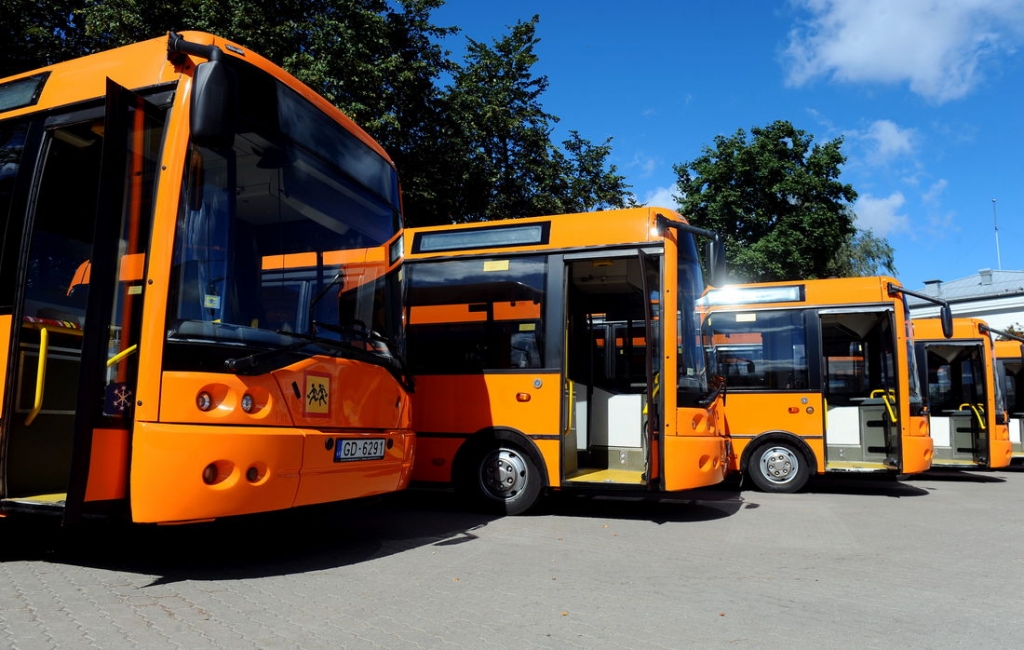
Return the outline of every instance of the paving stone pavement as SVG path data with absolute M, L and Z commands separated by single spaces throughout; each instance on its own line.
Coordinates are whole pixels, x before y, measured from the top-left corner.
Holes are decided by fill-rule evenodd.
M 45 522 L 0 521 L 0 648 L 206 649 L 233 648 L 880 648 L 1019 647 L 1024 621 L 1024 468 L 989 472 L 941 472 L 899 481 L 820 480 L 804 493 L 784 496 L 716 488 L 655 499 L 558 497 L 547 500 L 537 514 L 495 519 L 462 509 L 449 493 L 416 490 L 378 501 L 189 526 L 152 528 L 91 524 L 75 531 L 58 531 Z

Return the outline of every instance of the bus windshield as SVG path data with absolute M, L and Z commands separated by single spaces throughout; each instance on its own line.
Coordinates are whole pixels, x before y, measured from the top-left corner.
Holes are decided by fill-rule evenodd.
M 396 255 L 386 258 L 385 245 L 394 241 L 401 227 L 396 173 L 386 159 L 284 85 L 243 62 L 233 62 L 240 76 L 240 112 L 234 146 L 226 151 L 192 145 L 186 167 L 175 241 L 168 315 L 168 344 L 182 348 L 183 353 L 167 360 L 179 370 L 216 370 L 224 359 L 210 361 L 195 345 L 214 343 L 236 348 L 226 354 L 238 358 L 240 346 L 261 349 L 287 347 L 302 351 L 295 339 L 314 336 L 338 343 L 353 342 L 353 349 L 391 359 L 403 349 Z M 331 345 L 333 353 L 344 356 L 345 345 Z M 281 365 L 287 365 L 289 356 L 281 355 Z

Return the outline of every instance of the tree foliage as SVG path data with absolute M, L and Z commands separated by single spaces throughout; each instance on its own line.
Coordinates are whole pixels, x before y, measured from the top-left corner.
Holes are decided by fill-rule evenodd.
M 766 126 L 752 128 L 749 136 L 741 129 L 731 136 L 716 136 L 713 147 L 705 146 L 698 158 L 675 166 L 681 208 L 693 224 L 720 232 L 724 237 L 731 277 L 740 281 L 769 281 L 827 277 L 837 275 L 853 275 L 881 266 L 892 269 L 892 247 L 869 231 L 858 232 L 850 205 L 858 197 L 852 186 L 839 181 L 840 167 L 846 161 L 841 151 L 842 137 L 817 145 L 811 136 L 788 122 L 780 120 Z
M 140 2 L 136 0 L 0 0 L 5 18 L 0 36 L 0 76 L 162 35 L 171 30 L 198 30 L 214 33 L 241 44 L 279 64 L 346 113 L 378 140 L 394 159 L 401 179 L 407 224 L 416 225 L 524 216 L 621 206 L 630 200 L 629 187 L 607 160 L 611 153 L 610 139 L 596 146 L 573 131 L 560 147 L 551 141 L 558 118 L 544 111 L 541 100 L 549 81 L 534 74 L 537 17 L 510 27 L 510 32 L 490 45 L 469 38 L 467 55 L 461 64 L 453 61 L 442 43 L 460 30 L 433 24 L 431 15 L 445 0 L 180 0 L 176 2 Z
M 455 165 L 458 169 L 453 177 L 451 214 L 459 221 L 502 219 L 619 206 L 625 204 L 628 187 L 613 166 L 606 169 L 606 160 L 611 151 L 610 140 L 601 145 L 594 145 L 573 130 L 562 151 L 551 142 L 553 126 L 559 119 L 543 110 L 541 97 L 549 85 L 546 76 L 534 76 L 532 68 L 539 60 L 533 48 L 539 41 L 535 32 L 539 17 L 535 16 L 529 21 L 519 21 L 508 35 L 490 45 L 470 39 L 464 63 L 456 67 L 451 87 L 446 97 L 452 137 L 459 143 L 455 150 L 466 153 L 465 164 Z

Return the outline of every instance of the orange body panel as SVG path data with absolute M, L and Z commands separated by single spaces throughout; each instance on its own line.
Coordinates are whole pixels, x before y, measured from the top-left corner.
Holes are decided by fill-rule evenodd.
M 283 509 L 297 506 L 371 495 L 404 488 L 408 480 L 413 452 L 413 437 L 404 432 L 384 432 L 377 435 L 394 441 L 383 459 L 333 463 L 333 448 L 327 449 L 326 440 L 361 439 L 369 434 L 351 433 L 329 435 L 320 431 L 276 427 L 173 425 L 138 423 L 132 449 L 131 491 L 133 498 L 132 519 L 138 523 L 198 520 Z M 211 464 L 216 464 L 218 482 L 209 486 L 203 479 L 204 469 Z
M 687 409 L 677 409 L 677 425 L 675 435 L 665 435 L 664 440 L 664 467 L 662 472 L 665 490 L 672 491 L 708 486 L 720 483 L 725 477 L 728 470 L 728 440 L 723 435 L 719 435 L 717 425 L 704 409 Z
M 201 519 L 290 508 L 295 502 L 303 459 L 303 434 L 296 429 L 237 426 L 212 426 L 146 423 L 137 423 L 134 435 L 130 484 L 133 501 L 132 519 L 137 522 L 163 522 Z M 212 463 L 217 463 L 219 482 L 212 486 L 203 482 L 203 470 Z M 251 466 L 263 473 L 256 482 L 247 481 L 246 474 Z
M 413 430 L 418 433 L 437 434 L 463 434 L 467 437 L 480 431 L 496 427 L 508 428 L 526 435 L 558 435 L 560 427 L 560 377 L 556 374 L 515 374 L 444 375 L 418 376 L 416 390 L 412 397 Z M 413 481 L 447 482 L 451 480 L 451 464 L 462 441 L 449 438 L 434 438 L 427 435 L 418 439 Z M 538 439 L 537 444 L 548 463 L 547 472 L 553 486 L 559 483 L 559 452 L 556 440 L 554 445 L 542 445 Z M 516 396 L 524 393 L 530 396 L 528 401 L 520 401 Z M 542 385 L 538 388 L 534 386 L 537 379 Z
M 924 472 L 931 468 L 933 456 L 933 442 L 930 437 L 920 436 L 906 436 L 901 439 L 902 447 L 902 472 L 906 474 L 914 474 Z
M 397 491 L 406 488 L 411 475 L 414 453 L 414 438 L 411 432 L 387 432 L 385 437 L 392 443 L 382 460 L 335 462 L 329 441 L 333 440 L 333 445 L 341 444 L 342 440 L 359 440 L 363 438 L 380 438 L 379 434 L 333 434 L 314 431 L 303 431 L 303 467 L 294 505 L 298 506 L 351 499 Z
M 127 496 L 128 474 L 130 446 L 129 431 L 122 429 L 96 429 L 93 433 L 90 461 L 90 468 L 85 497 L 85 501 L 96 501 L 122 499 Z
M 812 392 L 790 393 L 757 393 L 734 390 L 727 394 L 724 419 L 726 432 L 732 442 L 732 452 L 729 463 L 730 471 L 739 471 L 743 451 L 761 434 L 771 431 L 784 431 L 802 438 L 815 452 L 815 465 L 819 473 L 825 471 L 825 456 L 823 452 L 824 420 L 821 394 Z

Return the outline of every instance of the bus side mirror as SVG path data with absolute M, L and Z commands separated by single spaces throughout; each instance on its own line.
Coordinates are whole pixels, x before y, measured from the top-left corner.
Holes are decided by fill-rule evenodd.
M 943 335 L 947 339 L 952 338 L 954 330 L 953 325 L 953 319 L 951 311 L 948 304 L 943 304 L 940 309 L 941 326 Z
M 718 287 L 726 284 L 726 265 L 725 246 L 723 242 L 717 238 L 707 242 L 706 251 L 706 263 L 709 275 L 708 282 L 709 286 Z
M 192 87 L 190 124 L 192 141 L 195 145 L 215 149 L 229 149 L 233 146 L 235 133 L 235 121 L 238 105 L 237 79 L 234 71 L 225 62 L 213 60 L 197 64 Z

